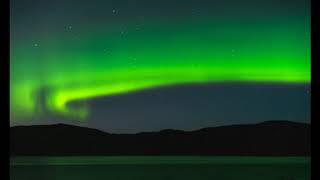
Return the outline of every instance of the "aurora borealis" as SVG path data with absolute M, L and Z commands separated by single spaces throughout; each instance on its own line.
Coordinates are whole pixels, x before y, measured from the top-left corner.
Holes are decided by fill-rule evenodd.
M 117 1 L 105 0 L 84 1 L 38 0 L 30 2 L 23 0 L 11 0 L 10 75 L 10 110 L 11 122 L 27 119 L 41 119 L 49 114 L 76 121 L 88 121 L 91 110 L 86 101 L 96 98 L 130 93 L 151 88 L 188 84 L 223 83 L 255 83 L 306 84 L 310 83 L 310 28 L 309 1 L 303 0 L 290 1 L 252 0 L 213 0 L 187 1 L 177 0 L 152 1 L 140 0 L 136 1 L 122 0 Z M 71 105 L 75 102 L 80 102 L 76 107 Z

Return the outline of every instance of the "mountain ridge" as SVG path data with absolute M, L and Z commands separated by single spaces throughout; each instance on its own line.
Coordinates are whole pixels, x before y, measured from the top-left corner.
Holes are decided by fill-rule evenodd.
M 286 156 L 305 156 L 310 154 L 310 124 L 285 121 L 265 121 L 265 122 L 254 124 L 241 124 L 213 127 L 209 127 L 191 131 L 187 131 L 174 129 L 166 129 L 154 132 L 143 132 L 132 134 L 118 134 L 110 133 L 95 129 L 64 124 L 25 126 L 15 126 L 10 128 L 10 152 L 12 156 L 21 155 L 250 155 L 254 156 L 256 155 L 275 156 L 279 155 Z

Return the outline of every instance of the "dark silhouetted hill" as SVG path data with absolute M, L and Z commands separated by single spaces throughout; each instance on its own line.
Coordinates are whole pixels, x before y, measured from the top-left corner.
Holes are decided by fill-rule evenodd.
M 156 132 L 146 132 L 134 134 L 112 134 L 93 129 L 62 124 L 52 125 L 18 126 L 10 128 L 11 156 L 20 155 L 225 155 L 274 156 L 303 156 L 310 155 L 310 124 L 297 123 L 286 121 L 268 121 L 257 124 L 235 125 L 205 128 L 193 131 L 185 131 L 169 129 Z

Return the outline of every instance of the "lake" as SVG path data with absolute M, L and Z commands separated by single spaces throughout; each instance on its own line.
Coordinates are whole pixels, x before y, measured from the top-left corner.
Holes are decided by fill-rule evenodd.
M 90 180 L 97 179 L 120 180 L 158 180 L 162 179 L 171 180 L 235 180 L 239 179 L 248 180 L 310 180 L 310 157 L 263 157 L 213 156 L 69 156 L 63 157 L 29 156 L 27 157 L 11 157 L 10 162 L 10 180 Z

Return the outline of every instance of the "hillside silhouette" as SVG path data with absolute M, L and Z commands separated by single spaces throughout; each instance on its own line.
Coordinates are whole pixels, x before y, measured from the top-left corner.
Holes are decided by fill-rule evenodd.
M 145 132 L 133 134 L 113 134 L 94 129 L 63 124 L 50 125 L 16 126 L 10 128 L 10 152 L 12 156 L 23 155 L 125 155 L 237 155 L 260 156 L 306 156 L 310 155 L 310 124 L 282 121 L 267 121 L 262 123 L 254 124 L 232 125 L 216 127 L 210 127 L 192 131 L 186 131 L 171 129 L 167 129 L 156 132 Z

